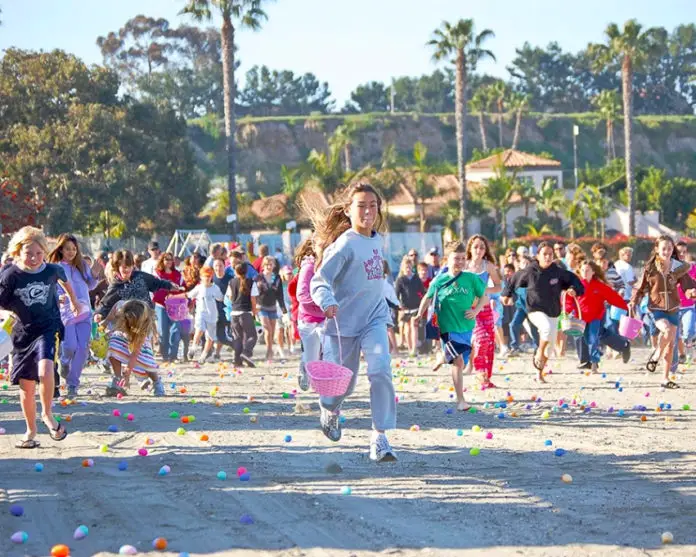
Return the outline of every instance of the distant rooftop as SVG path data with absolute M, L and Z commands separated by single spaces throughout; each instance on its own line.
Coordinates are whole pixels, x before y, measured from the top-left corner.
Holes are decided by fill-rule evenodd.
M 536 155 L 511 149 L 507 149 L 501 153 L 497 153 L 490 156 L 467 165 L 467 170 L 493 170 L 501 159 L 505 168 L 561 168 L 561 162 Z

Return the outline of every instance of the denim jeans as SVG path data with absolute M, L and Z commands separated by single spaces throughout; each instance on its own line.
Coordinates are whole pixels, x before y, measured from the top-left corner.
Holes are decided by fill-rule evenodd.
M 580 363 L 599 363 L 601 357 L 600 346 L 600 332 L 602 328 L 602 319 L 597 319 L 586 324 L 583 334 L 575 339 L 576 349 Z
M 513 317 L 509 325 L 510 337 L 510 349 L 519 349 L 520 332 L 522 325 L 527 317 L 527 313 L 525 309 L 517 307 Z M 536 328 L 532 324 L 530 328 L 535 345 L 538 347 L 539 342 L 538 335 Z
M 690 342 L 696 338 L 696 306 L 691 306 L 693 307 L 679 309 L 681 332 L 679 336 L 685 342 Z
M 155 308 L 159 340 L 160 338 L 160 355 L 163 360 L 171 360 L 176 359 L 181 335 L 179 322 L 171 320 L 167 313 L 166 308 L 157 304 Z
M 607 346 L 618 352 L 624 352 L 630 343 L 626 338 L 615 333 L 605 326 L 599 319 L 591 323 L 599 322 L 598 341 L 597 348 Z M 585 333 L 576 339 L 576 349 L 581 363 L 592 363 L 599 362 L 599 358 L 596 360 L 592 359 L 592 353 L 585 336 L 593 334 L 587 332 L 588 327 L 586 327 Z M 601 357 L 601 350 L 598 355 Z

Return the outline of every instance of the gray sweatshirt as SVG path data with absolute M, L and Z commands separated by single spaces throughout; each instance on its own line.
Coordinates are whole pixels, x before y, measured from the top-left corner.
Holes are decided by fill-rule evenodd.
M 339 310 L 337 315 L 341 336 L 356 337 L 370 325 L 388 322 L 388 307 L 385 300 L 382 249 L 383 237 L 375 232 L 370 238 L 350 229 L 326 249 L 321 265 L 311 280 L 310 291 L 313 301 L 323 310 L 332 305 L 337 305 Z M 327 334 L 336 335 L 334 320 L 327 320 Z

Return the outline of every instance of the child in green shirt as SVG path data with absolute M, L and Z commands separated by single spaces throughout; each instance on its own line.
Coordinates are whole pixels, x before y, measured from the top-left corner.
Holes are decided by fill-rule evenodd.
M 422 300 L 417 316 L 418 320 L 425 315 L 433 298 L 442 342 L 443 359 L 433 369 L 437 370 L 445 362 L 452 364 L 452 376 L 457 398 L 457 409 L 464 412 L 471 407 L 465 402 L 463 392 L 463 370 L 468 361 L 471 350 L 471 338 L 477 315 L 488 301 L 485 291 L 486 286 L 476 274 L 463 271 L 465 265 L 466 253 L 465 245 L 459 241 L 453 241 L 446 246 L 448 261 L 448 270 L 439 274 L 431 283 L 427 293 Z

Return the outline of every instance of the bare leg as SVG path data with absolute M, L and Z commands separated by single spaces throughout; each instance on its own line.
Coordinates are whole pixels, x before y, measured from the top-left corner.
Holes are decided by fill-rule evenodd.
M 20 402 L 27 429 L 25 434 L 22 440 L 30 440 L 35 438 L 37 434 L 36 421 L 36 403 L 35 398 L 36 386 L 36 382 L 32 380 L 20 379 L 19 385 L 20 387 Z M 50 393 L 52 398 L 53 392 Z
M 452 378 L 456 396 L 457 398 L 457 409 L 461 411 L 467 411 L 470 407 L 466 402 L 464 398 L 463 387 L 463 371 L 464 365 L 461 355 L 452 363 Z
M 42 406 L 42 421 L 51 429 L 57 429 L 58 423 L 55 419 L 52 412 L 52 404 L 55 385 L 53 369 L 54 368 L 53 361 L 46 359 L 42 359 L 38 363 L 40 382 L 40 389 L 39 393 Z
M 409 320 L 409 324 L 411 331 L 411 342 L 412 348 L 410 352 L 415 355 L 417 354 L 418 344 L 418 328 L 415 324 L 413 319 Z
M 544 368 L 548 359 L 546 352 L 546 350 L 549 344 L 549 341 L 540 339 L 539 346 L 537 351 L 534 356 L 535 360 L 538 362 L 541 369 L 537 369 L 537 380 L 544 383 L 546 382 L 544 378 L 543 372 L 543 368 Z

